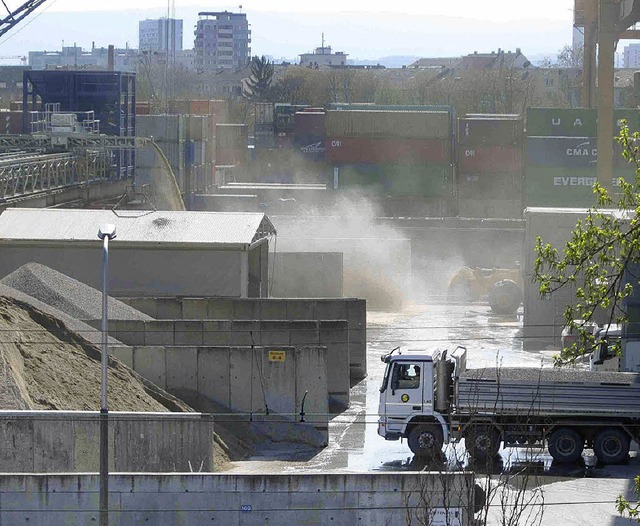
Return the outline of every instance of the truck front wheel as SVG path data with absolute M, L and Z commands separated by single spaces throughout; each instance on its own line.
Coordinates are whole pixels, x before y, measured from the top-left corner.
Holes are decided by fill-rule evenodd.
M 552 433 L 548 441 L 548 446 L 549 452 L 553 459 L 560 463 L 571 463 L 575 462 L 581 457 L 584 446 L 584 441 L 578 432 L 570 428 L 559 428 Z
M 630 440 L 627 434 L 621 430 L 616 428 L 608 428 L 599 432 L 596 437 L 594 443 L 594 452 L 599 461 L 605 464 L 618 464 L 625 460 L 628 454 L 630 447 Z
M 418 457 L 434 457 L 441 452 L 443 444 L 443 435 L 441 427 L 436 424 L 419 424 L 412 428 L 408 436 L 408 445 L 412 452 Z

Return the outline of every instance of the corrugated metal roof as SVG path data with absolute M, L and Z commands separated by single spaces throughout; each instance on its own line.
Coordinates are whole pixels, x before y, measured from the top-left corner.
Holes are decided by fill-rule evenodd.
M 98 229 L 105 224 L 115 224 L 118 243 L 143 243 L 209 245 L 221 245 L 230 246 L 247 245 L 277 233 L 270 220 L 262 213 L 254 213 L 159 211 L 87 210 L 77 209 L 29 209 L 9 208 L 0 215 L 0 241 L 86 241 L 97 242 Z

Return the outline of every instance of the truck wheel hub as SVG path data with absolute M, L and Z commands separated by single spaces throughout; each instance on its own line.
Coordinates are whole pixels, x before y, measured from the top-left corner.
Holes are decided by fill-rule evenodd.
M 420 448 L 425 449 L 430 449 L 434 447 L 435 442 L 435 438 L 433 433 L 427 432 L 423 432 L 418 436 L 418 441 Z

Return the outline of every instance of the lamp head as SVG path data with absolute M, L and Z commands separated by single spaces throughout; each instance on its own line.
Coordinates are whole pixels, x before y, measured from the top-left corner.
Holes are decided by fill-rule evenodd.
M 105 224 L 100 227 L 98 232 L 98 236 L 102 241 L 106 236 L 110 241 L 116 237 L 116 229 L 115 225 L 111 224 Z

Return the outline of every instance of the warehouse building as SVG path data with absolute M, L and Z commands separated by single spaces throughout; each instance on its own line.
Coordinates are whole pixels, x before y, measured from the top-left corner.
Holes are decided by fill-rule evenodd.
M 5 276 L 28 262 L 42 263 L 95 288 L 101 288 L 101 269 L 102 245 L 96 234 L 103 224 L 115 224 L 117 236 L 111 243 L 109 269 L 111 294 L 118 296 L 213 296 L 247 298 L 268 297 L 268 258 L 269 242 L 277 233 L 271 222 L 263 213 L 244 213 L 86 210 L 73 209 L 7 209 L 0 216 L 0 276 Z

